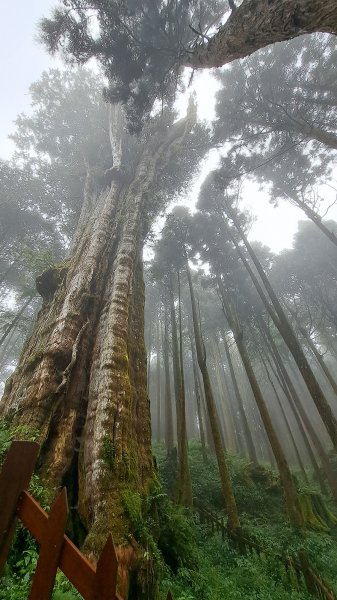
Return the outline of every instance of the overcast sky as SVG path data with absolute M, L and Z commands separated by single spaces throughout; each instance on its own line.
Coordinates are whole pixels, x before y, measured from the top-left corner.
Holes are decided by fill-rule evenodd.
M 41 17 L 49 15 L 53 6 L 55 6 L 55 0 L 13 0 L 2 3 L 2 25 L 0 39 L 0 50 L 2 79 L 3 85 L 0 100 L 0 158 L 10 158 L 14 146 L 7 136 L 14 130 L 13 121 L 20 112 L 29 112 L 30 101 L 29 94 L 29 85 L 38 79 L 43 71 L 51 67 L 56 67 L 62 63 L 49 56 L 44 48 L 37 40 L 37 23 Z M 291 246 L 293 235 L 297 228 L 297 220 L 303 218 L 303 212 L 283 201 L 276 210 L 269 204 L 266 194 L 260 192 L 257 186 L 251 185 L 245 197 L 245 205 L 256 217 L 256 221 L 252 229 L 250 238 L 259 240 L 277 252 L 283 248 Z M 213 98 L 216 84 L 205 71 L 195 77 L 194 87 L 197 93 L 199 113 L 201 118 L 209 118 L 213 111 Z M 199 182 L 203 178 L 213 162 L 208 162 L 203 169 Z M 191 190 L 190 199 L 195 198 L 199 184 L 195 184 Z M 337 216 L 335 210 L 330 217 Z M 184 111 L 184 101 L 180 104 Z
M 47 16 L 50 12 L 50 8 L 55 5 L 54 0 L 2 0 L 1 5 L 0 51 L 2 90 L 0 98 L 0 156 L 7 159 L 13 148 L 12 142 L 7 137 L 13 130 L 13 122 L 18 114 L 28 110 L 30 101 L 28 91 L 30 84 L 39 78 L 43 70 L 56 65 L 56 61 L 49 56 L 42 46 L 36 41 L 37 31 L 37 23 L 42 16 Z

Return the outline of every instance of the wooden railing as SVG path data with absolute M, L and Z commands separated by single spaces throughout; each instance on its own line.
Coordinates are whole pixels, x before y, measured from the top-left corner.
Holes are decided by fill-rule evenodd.
M 49 600 L 53 590 L 57 569 L 60 569 L 85 600 L 123 600 L 117 591 L 118 561 L 112 537 L 108 536 L 106 543 L 95 568 L 65 534 L 68 511 L 67 496 L 65 488 L 58 495 L 48 515 L 27 490 L 32 475 L 39 450 L 38 444 L 31 442 L 13 442 L 8 453 L 0 474 L 0 575 L 4 569 L 18 518 L 39 544 L 39 556 L 35 572 L 33 576 L 29 600 Z M 298 586 L 305 584 L 307 590 L 322 600 L 337 600 L 335 595 L 328 585 L 318 574 L 309 562 L 303 551 L 291 557 L 272 554 L 258 542 L 242 533 L 241 544 L 248 551 L 276 559 L 291 579 L 296 579 Z M 224 519 L 194 500 L 194 505 L 201 521 L 209 527 L 212 533 L 221 533 L 223 540 L 226 533 Z M 169 591 L 166 600 L 173 600 Z
M 212 533 L 221 533 L 222 539 L 224 541 L 226 534 L 226 529 L 224 519 L 223 517 L 219 517 L 216 513 L 207 508 L 194 497 L 193 500 L 193 507 L 199 516 L 200 522 L 205 524 L 210 528 Z
M 11 445 L 0 474 L 0 574 L 3 572 L 15 530 L 18 518 L 39 544 L 39 556 L 35 572 L 33 576 L 29 600 L 49 600 L 53 590 L 57 569 L 60 569 L 85 600 L 123 600 L 117 591 L 118 560 L 111 534 L 108 538 L 95 568 L 65 534 L 68 511 L 67 494 L 64 488 L 54 502 L 48 515 L 27 490 L 39 451 L 39 445 L 33 442 L 16 441 Z M 166 600 L 173 600 L 170 591 Z
M 303 550 L 292 556 L 284 556 L 272 552 L 267 548 L 263 547 L 261 543 L 251 537 L 242 532 L 238 541 L 238 546 L 241 551 L 255 553 L 260 556 L 266 556 L 268 560 L 273 559 L 283 567 L 291 581 L 295 579 L 298 587 L 305 585 L 308 592 L 316 596 L 322 600 L 337 600 L 336 596 L 327 583 L 314 569 Z M 221 518 L 215 513 L 199 503 L 197 499 L 193 499 L 194 508 L 198 515 L 201 523 L 206 524 L 213 534 L 220 532 L 224 541 L 226 529 L 223 518 Z

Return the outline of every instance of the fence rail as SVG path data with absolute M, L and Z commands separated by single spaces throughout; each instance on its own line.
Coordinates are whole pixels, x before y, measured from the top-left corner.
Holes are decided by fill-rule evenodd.
M 14 441 L 10 447 L 0 474 L 0 576 L 3 571 L 10 548 L 18 518 L 39 544 L 39 556 L 30 591 L 29 600 L 50 600 L 57 570 L 61 570 L 85 600 L 123 600 L 117 591 L 118 571 L 118 559 L 111 535 L 109 535 L 96 566 L 92 565 L 65 534 L 68 511 L 67 494 L 65 488 L 59 494 L 53 504 L 49 513 L 45 512 L 28 491 L 28 487 L 39 451 L 39 445 L 33 442 Z M 290 578 L 295 578 L 298 586 L 305 584 L 307 590 L 322 600 L 337 600 L 335 595 L 328 585 L 313 568 L 304 552 L 300 552 L 296 555 L 289 557 L 273 555 L 282 565 Z M 226 533 L 224 520 L 195 500 L 194 505 L 201 521 L 209 527 L 212 533 L 221 533 L 223 540 Z M 257 542 L 247 536 L 241 540 L 247 550 L 262 555 L 271 554 Z M 169 591 L 166 600 L 174 600 Z
M 53 504 L 49 513 L 45 512 L 27 490 L 40 447 L 34 442 L 14 441 L 10 447 L 0 474 L 0 575 L 2 574 L 10 548 L 18 518 L 39 544 L 39 556 L 30 591 L 29 600 L 49 600 L 53 590 L 57 568 L 61 570 L 85 600 L 123 600 L 116 590 L 118 575 L 118 561 L 112 537 L 109 535 L 95 568 L 65 534 L 68 511 L 67 494 L 65 488 L 59 494 Z M 173 600 L 170 591 L 166 600 Z
M 248 551 L 256 554 L 260 556 L 266 556 L 269 558 L 274 558 L 285 570 L 291 580 L 295 579 L 298 586 L 305 586 L 308 592 L 322 600 L 337 600 L 336 596 L 328 584 L 316 571 L 309 561 L 303 550 L 292 556 L 283 556 L 280 554 L 271 554 L 269 549 L 265 548 L 257 541 L 247 535 L 241 534 L 238 545 L 241 551 Z M 194 499 L 194 507 L 199 517 L 200 521 L 208 526 L 212 533 L 220 532 L 224 541 L 226 528 L 223 519 L 219 518 L 216 514 Z

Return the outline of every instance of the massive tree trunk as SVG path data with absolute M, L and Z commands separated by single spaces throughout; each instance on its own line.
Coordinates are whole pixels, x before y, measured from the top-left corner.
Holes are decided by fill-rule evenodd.
M 110 531 L 116 544 L 126 543 L 132 530 L 125 506 L 134 493 L 146 493 L 154 480 L 152 459 L 149 404 L 146 387 L 146 356 L 144 344 L 144 290 L 141 255 L 148 209 L 146 203 L 150 198 L 154 180 L 172 157 L 181 150 L 187 132 L 192 124 L 189 117 L 153 134 L 139 153 L 133 172 L 128 181 L 123 176 L 115 177 L 111 184 L 102 189 L 102 178 L 92 174 L 86 185 L 86 198 L 72 250 L 67 261 L 58 268 L 50 269 L 39 278 L 38 287 L 44 301 L 31 337 L 25 344 L 17 369 L 8 382 L 0 408 L 2 415 L 11 415 L 14 423 L 23 423 L 37 433 L 41 445 L 41 473 L 52 487 L 59 488 L 67 479 L 70 472 L 78 474 L 72 479 L 71 505 L 78 505 L 77 514 L 86 533 L 84 548 L 89 555 L 97 557 Z
M 270 44 L 291 39 L 307 33 L 320 32 L 337 33 L 337 0 L 244 0 L 239 8 L 234 10 L 226 22 L 208 42 L 201 44 L 187 55 L 183 62 L 185 66 L 196 68 L 206 68 L 219 67 L 239 58 L 245 57 Z

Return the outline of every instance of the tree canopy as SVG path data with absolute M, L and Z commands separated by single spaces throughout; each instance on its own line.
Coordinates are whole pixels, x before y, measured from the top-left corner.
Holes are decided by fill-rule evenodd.
M 144 0 L 140 2 L 96 0 L 89 5 L 84 0 L 63 0 L 54 10 L 52 17 L 42 20 L 42 38 L 51 52 L 61 49 L 69 61 L 85 62 L 94 56 L 102 65 L 109 82 L 104 95 L 112 102 L 123 102 L 126 108 L 129 126 L 132 131 L 138 131 L 153 108 L 154 101 L 169 102 L 173 99 L 177 85 L 181 80 L 182 67 L 203 68 L 217 67 L 248 55 L 266 45 L 316 31 L 335 33 L 337 29 L 336 10 L 336 0 L 326 0 L 323 5 L 319 0 L 283 0 L 279 3 L 266 0 L 244 0 L 237 8 L 234 2 L 187 0 L 174 1 L 170 0 Z M 215 34 L 211 33 L 221 20 L 225 21 Z

